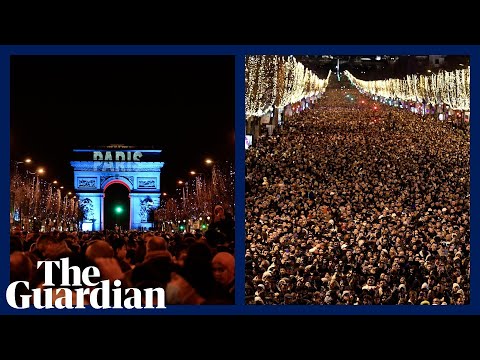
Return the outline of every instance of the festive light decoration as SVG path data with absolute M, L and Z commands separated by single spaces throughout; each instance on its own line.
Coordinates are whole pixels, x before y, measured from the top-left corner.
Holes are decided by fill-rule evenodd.
M 33 177 L 27 173 L 12 172 L 10 183 L 11 197 L 11 212 L 13 220 L 15 214 L 19 214 L 18 224 L 26 230 L 31 230 L 35 226 L 44 231 L 49 231 L 54 228 L 61 230 L 74 230 L 82 216 L 83 210 L 78 198 L 65 194 L 62 198 L 62 189 L 54 188 L 53 184 L 38 177 Z M 234 188 L 235 174 L 233 164 L 227 162 L 213 164 L 210 177 L 206 178 L 200 174 L 196 174 L 195 179 L 188 182 L 191 186 L 189 191 L 183 196 L 168 199 L 163 206 L 157 209 L 154 214 L 156 222 L 175 222 L 190 219 L 199 220 L 200 217 L 209 220 L 215 205 L 222 204 L 227 211 L 234 212 L 235 186 Z M 203 222 L 200 226 L 201 230 L 206 230 L 206 226 Z
M 178 190 L 177 196 L 167 200 L 164 206 L 155 211 L 155 220 L 160 223 L 173 225 L 186 221 L 191 225 L 192 221 L 197 221 L 201 223 L 200 228 L 205 231 L 206 226 L 203 222 L 203 218 L 209 220 L 215 205 L 222 204 L 226 210 L 233 214 L 234 210 L 235 187 L 234 189 L 235 172 L 233 166 L 230 162 L 220 163 L 216 162 L 212 168 L 211 176 L 204 177 L 197 173 L 195 179 L 183 182 Z M 186 225 L 182 230 L 178 224 L 179 231 L 187 229 Z
M 405 79 L 392 79 L 373 81 L 366 81 L 355 78 L 350 72 L 345 71 L 345 74 L 355 87 L 361 90 L 377 96 L 398 99 L 405 101 L 411 101 L 438 104 L 442 103 L 448 105 L 454 110 L 459 110 L 470 111 L 470 66 L 469 68 L 456 70 L 450 72 L 444 71 L 427 76 L 408 75 Z
M 30 230 L 34 227 L 48 231 L 53 228 L 65 230 L 66 229 L 73 229 L 77 223 L 77 219 L 81 218 L 81 211 L 78 207 L 78 201 L 65 195 L 62 200 L 61 189 L 53 190 L 53 184 L 42 179 L 38 176 L 32 178 L 28 172 L 23 174 L 18 171 L 12 173 L 10 181 L 11 203 L 11 214 L 18 214 L 17 224 L 13 223 L 12 225 L 19 225 L 26 230 Z
M 306 98 L 317 95 L 324 92 L 329 80 L 331 72 L 330 71 L 326 79 L 321 79 L 299 62 L 293 57 L 258 55 L 260 56 L 247 56 L 245 64 L 245 102 L 246 116 L 261 116 L 266 114 L 273 108 L 282 108 Z

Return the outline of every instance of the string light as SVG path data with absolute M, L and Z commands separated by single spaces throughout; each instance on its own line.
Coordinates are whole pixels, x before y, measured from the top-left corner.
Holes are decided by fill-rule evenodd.
M 57 189 L 54 193 L 52 184 L 38 177 L 32 178 L 27 174 L 23 175 L 17 172 L 13 174 L 10 181 L 11 205 L 13 213 L 18 213 L 22 223 L 27 224 L 31 223 L 26 219 L 32 219 L 44 225 L 46 230 L 53 226 L 62 226 L 63 229 L 67 228 L 69 224 L 75 223 L 78 216 L 78 201 L 72 198 L 69 202 L 62 201 L 61 190 Z
M 247 56 L 245 63 L 245 108 L 247 117 L 254 116 L 262 116 L 268 113 L 273 107 L 278 108 L 283 108 L 288 105 L 295 103 L 305 98 L 317 95 L 324 92 L 327 85 L 331 73 L 330 71 L 326 79 L 321 79 L 299 62 L 292 56 L 285 57 L 276 55 L 274 56 L 260 55 L 262 56 Z
M 350 72 L 345 71 L 346 76 L 356 87 L 372 95 L 381 96 L 385 98 L 396 98 L 405 101 L 414 101 L 437 104 L 442 103 L 448 105 L 453 110 L 459 110 L 470 111 L 470 66 L 469 68 L 456 70 L 449 72 L 445 71 L 441 71 L 437 74 L 427 75 L 429 76 L 415 74 L 406 76 L 405 79 L 392 79 L 373 81 L 366 81 L 355 78 Z
M 234 188 L 235 173 L 233 164 L 229 162 L 221 163 L 216 162 L 213 166 L 211 179 L 205 179 L 198 175 L 195 177 L 195 185 L 189 188 L 188 192 L 184 192 L 178 193 L 176 197 L 169 198 L 165 203 L 165 205 L 155 211 L 155 216 L 156 220 L 165 224 L 174 223 L 188 219 L 195 221 L 207 218 L 212 214 L 213 207 L 217 204 L 221 204 L 233 214 L 234 210 L 235 186 Z M 193 183 L 185 183 L 181 187 L 186 186 Z

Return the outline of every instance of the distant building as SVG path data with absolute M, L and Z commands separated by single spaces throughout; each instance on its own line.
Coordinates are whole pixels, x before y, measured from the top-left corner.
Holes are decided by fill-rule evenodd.
M 445 56 L 443 55 L 430 55 L 428 56 L 429 64 L 430 66 L 437 67 L 442 67 L 444 64 L 445 60 Z

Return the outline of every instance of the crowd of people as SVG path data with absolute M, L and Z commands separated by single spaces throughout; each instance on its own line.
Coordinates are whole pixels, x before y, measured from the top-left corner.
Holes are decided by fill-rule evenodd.
M 28 290 L 24 285 L 16 294 L 20 304 L 21 296 L 31 294 L 34 289 L 47 287 L 45 281 L 45 265 L 38 261 L 68 258 L 70 266 L 77 266 L 81 269 L 91 266 L 97 267 L 101 273 L 97 280 L 121 280 L 123 288 L 135 288 L 139 289 L 158 288 L 165 289 L 165 305 L 209 305 L 230 305 L 235 303 L 235 290 L 234 226 L 233 217 L 226 213 L 221 205 L 216 205 L 214 218 L 207 231 L 179 232 L 139 231 L 132 230 L 124 231 L 73 232 L 58 231 L 42 232 L 27 232 L 17 228 L 13 229 L 10 236 L 10 282 L 25 281 L 30 285 Z M 53 273 L 53 288 L 62 288 L 61 270 Z M 83 300 L 88 306 L 88 298 Z
M 432 117 L 422 116 L 411 111 L 374 102 L 342 80 L 334 86 L 329 86 L 320 100 L 312 107 L 289 118 L 270 135 L 262 135 L 246 152 L 246 211 L 245 296 L 246 304 L 413 305 L 461 305 L 470 303 L 470 133 Z

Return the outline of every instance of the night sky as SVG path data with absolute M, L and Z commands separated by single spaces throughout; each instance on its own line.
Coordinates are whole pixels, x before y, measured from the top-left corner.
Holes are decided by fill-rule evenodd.
M 161 160 L 165 163 L 161 175 L 161 192 L 174 193 L 177 179 L 186 179 L 190 170 L 200 171 L 206 157 L 210 157 L 216 161 L 228 160 L 234 165 L 234 56 L 168 56 L 11 56 L 11 92 L 10 159 L 20 161 L 30 156 L 35 163 L 29 165 L 33 170 L 42 165 L 46 170 L 45 180 L 59 180 L 68 189 L 73 190 L 72 150 L 112 144 L 122 144 L 163 150 Z

